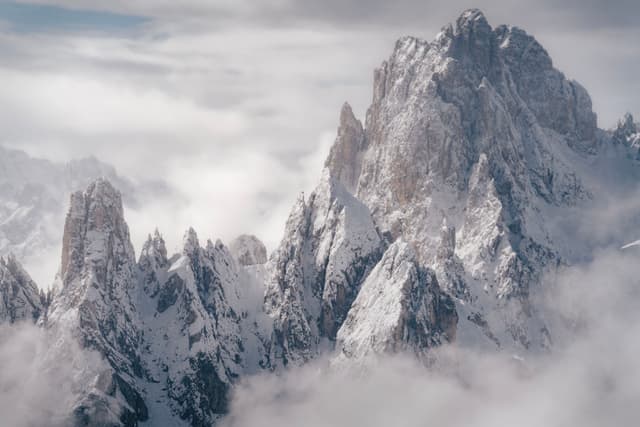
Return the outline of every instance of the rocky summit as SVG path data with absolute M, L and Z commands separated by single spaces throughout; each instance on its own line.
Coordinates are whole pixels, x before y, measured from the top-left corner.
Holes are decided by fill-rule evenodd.
M 585 257 L 598 248 L 597 243 L 576 240 L 569 229 L 558 226 L 566 216 L 579 220 L 582 210 L 605 200 L 608 194 L 633 185 L 640 176 L 640 128 L 629 114 L 611 131 L 599 129 L 587 90 L 555 69 L 550 56 L 535 38 L 517 27 L 490 25 L 480 10 L 468 10 L 430 41 L 408 36 L 398 40 L 391 55 L 374 73 L 373 100 L 361 122 L 347 103 L 341 109 L 337 135 L 318 186 L 311 194 L 299 196 L 290 213 L 282 240 L 270 255 L 256 236 L 242 235 L 227 246 L 219 241 L 201 241 L 193 228 L 186 231 L 180 251 L 171 255 L 159 230 L 150 235 L 136 260 L 123 210 L 121 193 L 106 179 L 99 179 L 72 195 L 63 231 L 61 261 L 53 292 L 43 296 L 13 256 L 0 259 L 0 323 L 36 322 L 52 336 L 76 342 L 103 357 L 105 364 L 79 391 L 66 423 L 79 426 L 213 425 L 228 412 L 231 391 L 244 376 L 283 371 L 326 356 L 333 366 L 350 366 L 383 354 L 409 353 L 428 364 L 433 349 L 445 345 L 521 354 L 552 351 L 557 336 L 538 299 L 559 269 Z

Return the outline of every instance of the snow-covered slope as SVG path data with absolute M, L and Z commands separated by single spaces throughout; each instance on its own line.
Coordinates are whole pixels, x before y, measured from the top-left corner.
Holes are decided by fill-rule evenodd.
M 125 179 L 118 176 L 114 168 L 93 158 L 74 160 L 67 163 L 56 163 L 32 157 L 21 151 L 6 149 L 0 146 L 0 256 L 5 256 L 11 253 L 33 272 L 37 271 L 42 277 L 34 277 L 41 282 L 39 286 L 49 286 L 53 277 L 56 265 L 51 266 L 52 272 L 41 263 L 47 260 L 50 253 L 59 251 L 61 229 L 64 223 L 65 210 L 71 193 L 86 188 L 89 183 L 100 177 L 106 177 L 124 193 L 129 204 L 136 204 L 137 187 Z
M 431 349 L 443 344 L 520 353 L 553 349 L 554 332 L 536 298 L 559 268 L 588 256 L 596 248 L 621 242 L 601 240 L 577 231 L 591 207 L 607 204 L 607 195 L 637 189 L 640 176 L 638 128 L 629 114 L 614 131 L 599 130 L 587 91 L 555 69 L 548 54 L 535 39 L 516 27 L 491 27 L 482 13 L 471 9 L 439 33 L 433 43 L 407 36 L 398 41 L 390 58 L 375 72 L 373 100 L 363 126 L 346 103 L 342 108 L 337 137 L 317 188 L 307 197 L 301 196 L 292 208 L 281 243 L 267 260 L 265 247 L 253 236 L 242 236 L 227 248 L 221 241 L 201 243 L 193 229 L 186 231 L 181 252 L 171 256 L 159 231 L 150 235 L 136 263 L 123 213 L 122 196 L 108 180 L 100 179 L 73 195 L 64 230 L 60 272 L 52 300 L 40 296 L 31 280 L 12 258 L 0 262 L 0 323 L 34 318 L 61 342 L 71 339 L 99 353 L 106 361 L 86 384 L 71 416 L 81 425 L 212 426 L 228 409 L 229 393 L 242 376 L 300 365 L 326 352 L 335 363 L 359 361 L 383 353 L 406 351 L 428 362 Z M 631 220 L 621 225 L 621 239 L 638 229 Z M 49 203 L 45 190 L 28 195 L 39 203 Z M 54 167 L 45 162 L 37 174 Z M 17 203 L 10 212 L 23 213 Z
M 269 261 L 265 300 L 266 313 L 273 319 L 274 328 L 271 340 L 270 361 L 272 368 L 303 363 L 314 357 L 323 349 L 331 350 L 337 332 L 344 321 L 362 282 L 382 254 L 383 244 L 367 208 L 350 194 L 339 181 L 330 176 L 329 170 L 325 170 L 321 182 L 308 199 L 299 198 L 288 219 L 284 239 Z
M 380 261 L 368 276 L 352 306 L 344 323 L 337 334 L 337 359 L 363 358 L 390 353 L 409 352 L 425 359 L 429 349 L 455 339 L 457 318 L 454 301 L 439 288 L 434 272 L 420 267 L 416 262 L 417 257 L 410 245 L 398 238 L 387 250 Z
M 186 231 L 182 252 L 169 258 L 163 238 L 158 231 L 148 238 L 136 263 L 123 212 L 121 195 L 107 180 L 99 179 L 82 192 L 73 194 L 65 226 L 60 272 L 49 311 L 41 323 L 52 331 L 72 331 L 83 347 L 98 351 L 108 362 L 109 370 L 101 374 L 102 382 L 94 388 L 88 388 L 86 397 L 75 410 L 75 417 L 93 423 L 102 422 L 132 426 L 144 421 L 152 425 L 163 424 L 210 425 L 226 412 L 230 388 L 242 375 L 255 372 L 266 364 L 266 338 L 270 333 L 270 324 L 262 309 L 262 285 L 241 267 L 222 243 L 209 241 L 202 248 L 194 229 Z
M 45 310 L 46 302 L 45 294 L 39 292 L 37 286 L 15 258 L 10 254 L 7 258 L 0 257 L 0 324 L 7 323 L 13 323 L 21 321 L 28 321 L 35 322 Z
M 596 191 L 588 186 L 586 172 L 606 137 L 598 130 L 588 94 L 578 83 L 569 80 L 554 68 L 549 55 L 535 39 L 518 28 L 506 26 L 492 28 L 479 10 L 466 10 L 453 25 L 445 26 L 432 43 L 413 37 L 400 38 L 390 58 L 375 72 L 373 101 L 367 112 L 363 138 L 353 119 L 345 120 L 353 131 L 340 133 L 328 167 L 369 207 L 379 228 L 391 240 L 402 238 L 415 245 L 420 262 L 437 270 L 440 284 L 456 298 L 461 311 L 458 340 L 479 345 L 525 349 L 546 348 L 549 344 L 549 331 L 530 299 L 540 288 L 542 277 L 568 259 L 562 236 L 554 235 L 544 222 L 546 213 L 589 203 Z M 344 173 L 345 168 L 360 173 L 356 180 Z M 338 159 L 335 153 L 348 153 Z M 442 236 L 443 223 L 448 231 Z
M 96 403 L 90 403 L 78 411 L 81 416 L 93 419 L 92 413 L 104 406 L 109 412 L 120 413 L 120 419 L 127 424 L 148 418 L 148 410 L 142 397 L 143 391 L 136 381 L 146 375 L 141 356 L 143 332 L 136 306 L 136 278 L 137 272 L 134 251 L 130 241 L 128 227 L 124 220 L 121 195 L 107 180 L 99 179 L 82 192 L 77 192 L 72 195 L 64 229 L 61 266 L 46 324 L 51 329 L 72 330 L 83 346 L 97 351 L 105 357 L 112 369 L 101 390 L 113 399 L 105 398 Z

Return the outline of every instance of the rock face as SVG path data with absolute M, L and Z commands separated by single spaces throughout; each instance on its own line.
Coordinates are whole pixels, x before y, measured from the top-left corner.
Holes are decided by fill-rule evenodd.
M 104 176 L 124 193 L 131 204 L 135 203 L 139 188 L 117 174 L 114 168 L 93 158 L 88 158 L 62 163 L 56 163 L 32 157 L 21 151 L 7 149 L 0 147 L 0 257 L 12 254 L 31 271 L 42 269 L 42 259 L 45 254 L 59 253 L 60 233 L 60 226 L 64 221 L 69 194 L 79 190 L 84 190 L 93 180 Z M 56 270 L 54 265 L 49 277 L 34 277 L 38 282 L 42 280 L 50 281 Z M 40 284 L 49 286 L 51 282 Z
M 531 308 L 530 299 L 546 271 L 552 270 L 564 260 L 540 214 L 550 207 L 570 207 L 592 198 L 572 161 L 594 154 L 599 148 L 596 120 L 587 91 L 555 69 L 548 54 L 536 40 L 518 28 L 503 26 L 493 29 L 479 10 L 464 11 L 455 24 L 445 27 L 432 43 L 409 36 L 398 40 L 392 55 L 374 74 L 373 101 L 367 112 L 363 142 L 355 125 L 352 138 L 338 138 L 336 146 L 348 145 L 349 150 L 334 147 L 328 163 L 333 175 L 368 206 L 379 229 L 392 240 L 402 238 L 415 246 L 419 262 L 437 270 L 441 285 L 473 312 L 462 318 L 460 327 L 475 329 L 485 342 L 521 348 L 544 348 L 549 342 L 543 319 Z M 488 321 L 485 314 L 497 310 L 503 314 Z M 355 179 L 344 172 L 345 165 L 360 176 Z M 451 229 L 443 237 L 440 232 L 445 221 Z
M 194 229 L 186 231 L 182 252 L 169 258 L 164 240 L 158 231 L 148 238 L 136 263 L 127 225 L 124 219 L 121 195 L 107 180 L 99 179 L 84 191 L 73 194 L 65 226 L 60 272 L 54 297 L 45 324 L 50 330 L 73 331 L 85 348 L 98 351 L 107 361 L 109 368 L 95 388 L 88 388 L 86 396 L 75 408 L 75 419 L 79 425 L 118 425 L 133 426 L 144 420 L 152 424 L 182 420 L 192 426 L 209 426 L 227 410 L 230 387 L 241 375 L 255 372 L 266 363 L 266 339 L 269 335 L 269 325 L 261 311 L 262 287 L 236 263 L 230 251 L 220 242 L 208 242 L 202 248 Z
M 342 108 L 340 115 L 340 122 L 337 133 L 337 137 L 331 149 L 325 165 L 335 179 L 343 184 L 348 191 L 354 193 L 358 182 L 362 160 L 362 155 L 366 148 L 366 139 L 362 123 L 356 119 L 349 104 L 345 103 Z
M 231 382 L 242 373 L 242 337 L 239 321 L 241 314 L 229 306 L 225 294 L 233 295 L 236 290 L 229 287 L 238 281 L 233 275 L 235 266 L 229 252 L 220 244 L 214 245 L 209 242 L 206 249 L 201 248 L 195 231 L 191 229 L 186 233 L 182 253 L 168 261 L 164 242 L 158 232 L 147 241 L 141 253 L 139 264 L 144 280 L 143 293 L 140 297 L 139 306 L 147 308 L 142 314 L 147 345 L 143 354 L 154 385 L 148 387 L 156 397 L 165 389 L 167 394 L 160 399 L 183 419 L 187 420 L 193 425 L 208 425 L 227 409 L 227 395 Z
M 359 359 L 377 355 L 402 352 L 411 352 L 425 359 L 429 349 L 455 339 L 457 319 L 454 301 L 440 289 L 434 272 L 419 266 L 415 252 L 402 239 L 398 239 L 387 250 L 379 262 L 366 279 L 344 322 L 337 335 L 337 344 L 338 358 Z
M 311 195 L 299 198 L 291 211 L 282 242 L 267 261 L 265 246 L 254 236 L 241 236 L 227 248 L 221 241 L 201 243 L 193 229 L 186 231 L 181 251 L 171 257 L 159 231 L 150 235 L 136 262 L 124 217 L 121 194 L 102 178 L 72 196 L 64 231 L 60 269 L 52 300 L 43 297 L 14 258 L 0 259 L 0 323 L 35 320 L 60 340 L 71 339 L 103 356 L 106 366 L 82 373 L 82 397 L 73 405 L 72 424 L 81 426 L 212 425 L 228 410 L 229 393 L 241 376 L 303 364 L 323 353 L 340 362 L 359 361 L 382 354 L 408 352 L 428 362 L 433 348 L 445 344 L 518 352 L 547 350 L 555 338 L 537 304 L 537 293 L 544 290 L 546 275 L 582 256 L 570 246 L 580 246 L 558 222 L 565 217 L 577 219 L 583 209 L 619 185 L 636 190 L 640 175 L 638 126 L 628 114 L 612 132 L 599 131 L 586 90 L 554 69 L 548 54 L 535 39 L 516 27 L 491 27 L 480 11 L 470 10 L 440 32 L 432 43 L 408 36 L 398 41 L 390 58 L 374 74 L 374 98 L 363 127 L 347 104 L 342 107 L 338 134 L 319 184 Z
M 0 324 L 7 323 L 13 323 L 23 321 L 35 322 L 45 310 L 46 300 L 43 294 L 40 293 L 36 285 L 30 277 L 14 257 L 11 255 L 5 258 L 0 257 Z
M 383 244 L 367 208 L 357 200 L 336 180 L 326 170 L 320 184 L 306 201 L 302 196 L 293 208 L 286 225 L 285 237 L 271 258 L 266 286 L 265 307 L 267 314 L 273 319 L 274 327 L 271 343 L 270 360 L 272 367 L 302 364 L 314 357 L 323 348 L 331 348 L 337 332 L 344 321 L 362 282 L 381 256 L 383 249 Z
M 123 401 L 117 406 L 105 399 L 97 403 L 88 402 L 77 408 L 78 421 L 85 420 L 88 425 L 108 417 L 103 413 L 91 414 L 99 408 L 106 407 L 105 411 L 121 413 L 120 421 L 130 426 L 138 420 L 145 420 L 148 416 L 142 389 L 136 381 L 145 375 L 141 354 L 143 333 L 135 303 L 137 270 L 133 248 L 130 241 L 128 228 L 124 220 L 121 196 L 107 180 L 99 179 L 88 187 L 86 191 L 73 194 L 64 229 L 62 254 L 56 294 L 53 299 L 47 322 L 49 327 L 76 331 L 83 346 L 97 351 L 105 357 L 112 369 L 101 391 L 112 397 L 123 396 Z
M 612 142 L 617 145 L 628 147 L 631 152 L 631 156 L 636 160 L 640 160 L 640 133 L 638 124 L 635 123 L 632 114 L 627 113 L 622 120 L 618 122 L 618 125 L 612 135 Z
M 241 235 L 232 241 L 229 246 L 231 252 L 240 265 L 247 267 L 264 264 L 267 262 L 267 251 L 264 245 L 256 236 L 250 235 Z

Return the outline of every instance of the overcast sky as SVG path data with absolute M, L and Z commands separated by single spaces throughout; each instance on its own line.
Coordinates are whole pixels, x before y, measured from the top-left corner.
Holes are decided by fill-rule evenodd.
M 570 0 L 559 3 L 551 0 L 480 1 L 384 0 L 181 0 L 114 0 L 106 2 L 51 0 L 39 4 L 0 2 L 0 144 L 25 150 L 34 155 L 60 160 L 92 154 L 112 164 L 126 177 L 164 179 L 185 197 L 176 205 L 160 200 L 143 211 L 127 213 L 138 251 L 141 237 L 158 224 L 174 248 L 185 228 L 192 224 L 202 236 L 228 240 L 240 232 L 256 233 L 272 249 L 279 239 L 289 209 L 298 192 L 312 189 L 335 133 L 341 104 L 348 100 L 361 119 L 370 101 L 373 69 L 390 54 L 396 38 L 409 34 L 431 39 L 443 25 L 454 20 L 466 7 L 481 7 L 492 25 L 505 23 L 520 26 L 536 36 L 550 52 L 557 67 L 584 85 L 591 94 L 601 127 L 610 127 L 627 111 L 640 114 L 640 3 L 636 0 Z

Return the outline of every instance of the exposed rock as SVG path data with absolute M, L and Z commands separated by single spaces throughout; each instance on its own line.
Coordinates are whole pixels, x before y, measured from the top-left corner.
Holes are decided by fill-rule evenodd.
M 139 298 L 139 307 L 149 307 L 143 316 L 146 345 L 143 355 L 150 374 L 151 383 L 148 387 L 150 394 L 157 396 L 154 405 L 169 407 L 174 414 L 194 425 L 209 425 L 226 413 L 231 385 L 244 373 L 255 372 L 264 360 L 265 349 L 259 329 L 255 324 L 256 312 L 249 312 L 246 277 L 233 258 L 229 250 L 220 242 L 214 244 L 208 240 L 205 248 L 201 247 L 197 235 L 192 228 L 185 233 L 182 253 L 167 261 L 163 238 L 157 233 L 145 243 L 139 263 L 145 286 L 144 292 Z
M 64 221 L 69 194 L 79 190 L 83 190 L 94 180 L 100 177 L 106 177 L 124 193 L 128 204 L 133 205 L 139 201 L 140 187 L 119 176 L 113 167 L 92 157 L 75 160 L 65 163 L 57 163 L 32 157 L 21 151 L 0 147 L 0 257 L 12 254 L 33 274 L 38 274 L 33 278 L 43 286 L 50 286 L 56 272 L 55 265 L 46 277 L 46 268 L 42 267 L 43 259 L 60 252 L 60 226 Z
M 5 323 L 13 323 L 23 321 L 35 322 L 45 310 L 46 300 L 43 294 L 39 292 L 37 286 L 15 258 L 14 256 L 10 255 L 6 258 L 0 257 L 0 324 Z
M 631 152 L 631 156 L 636 160 L 640 160 L 640 126 L 634 122 L 633 116 L 629 113 L 627 113 L 622 120 L 619 121 L 617 126 L 612 135 L 612 142 L 616 145 L 624 146 L 629 148 Z
M 355 195 L 369 207 L 377 225 L 391 240 L 402 238 L 415 246 L 420 264 L 434 267 L 443 285 L 452 295 L 473 305 L 476 312 L 495 309 L 503 312 L 489 326 L 509 344 L 519 348 L 546 346 L 548 340 L 539 324 L 543 321 L 528 300 L 545 273 L 562 262 L 562 256 L 540 214 L 551 207 L 571 207 L 589 200 L 593 196 L 579 175 L 581 168 L 572 164 L 597 151 L 596 118 L 586 91 L 554 68 L 549 55 L 535 39 L 518 28 L 503 26 L 493 29 L 480 11 L 473 9 L 464 12 L 455 23 L 444 28 L 431 43 L 410 36 L 398 41 L 390 58 L 374 74 L 373 101 L 367 112 L 364 143 L 360 152 L 349 157 L 362 159 Z M 444 220 L 454 231 L 441 239 L 441 228 Z
M 335 142 L 325 163 L 325 167 L 329 169 L 333 178 L 342 183 L 347 190 L 354 194 L 356 188 L 361 166 L 362 154 L 366 148 L 366 140 L 363 128 L 361 122 L 356 119 L 349 104 L 345 103 L 342 108 L 340 115 L 340 121 Z
M 270 360 L 273 367 L 304 363 L 314 357 L 321 349 L 324 342 L 330 348 L 338 330 L 342 324 L 363 280 L 381 256 L 383 245 L 367 208 L 357 200 L 336 180 L 325 170 L 321 183 L 306 201 L 301 197 L 293 208 L 286 225 L 285 237 L 271 259 L 265 299 L 266 312 L 274 320 L 274 330 L 271 343 Z
M 265 264 L 267 261 L 267 251 L 264 245 L 256 236 L 250 235 L 241 235 L 232 241 L 229 246 L 230 251 L 238 262 L 243 266 L 251 266 Z
M 428 349 L 455 340 L 457 317 L 454 301 L 440 289 L 434 272 L 419 266 L 414 252 L 408 244 L 398 239 L 387 250 L 380 261 L 366 279 L 345 321 L 337 335 L 338 361 L 342 358 L 358 360 L 377 355 L 402 352 L 410 352 L 426 358 Z
M 135 425 L 137 421 L 147 419 L 148 413 L 143 397 L 143 391 L 136 381 L 145 375 L 140 353 L 142 342 L 142 332 L 135 303 L 137 271 L 133 248 L 130 241 L 128 228 L 124 220 L 121 195 L 107 180 L 100 179 L 89 185 L 86 191 L 73 194 L 64 229 L 62 254 L 57 293 L 52 302 L 47 322 L 48 328 L 72 330 L 80 337 L 83 346 L 97 351 L 105 357 L 111 367 L 110 381 L 105 381 L 105 393 L 113 397 L 122 396 L 124 400 L 99 401 L 101 405 L 120 405 L 112 411 L 121 412 L 121 421 L 127 425 Z

